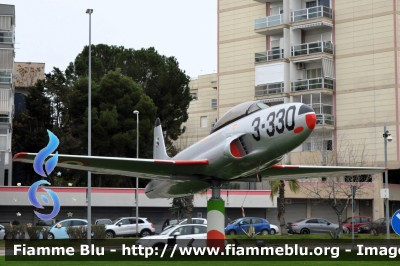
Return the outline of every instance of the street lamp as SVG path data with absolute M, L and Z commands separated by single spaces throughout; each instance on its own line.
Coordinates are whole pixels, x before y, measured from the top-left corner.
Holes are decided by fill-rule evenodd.
M 138 177 L 136 177 L 136 189 L 135 193 L 136 201 L 136 237 L 138 237 Z M 139 111 L 136 110 L 132 113 L 137 115 L 137 151 L 136 154 L 138 159 L 139 151 Z
M 387 167 L 388 169 L 387 154 L 387 141 L 391 142 L 393 138 L 392 138 L 390 133 L 389 135 L 389 131 L 386 130 L 386 126 L 384 126 L 384 135 L 383 133 L 384 140 L 384 144 L 385 164 L 385 169 L 386 167 L 385 176 L 385 187 L 387 195 L 386 200 L 385 214 L 386 220 L 387 241 L 387 245 L 389 248 L 390 244 L 390 240 L 389 221 L 389 199 L 388 180 L 388 174 Z
M 88 85 L 88 156 L 91 156 L 91 14 L 93 13 L 93 9 L 87 9 L 85 13 L 89 14 L 89 58 Z M 90 240 L 91 238 L 91 173 L 92 172 L 88 171 L 87 192 L 87 200 L 88 204 L 87 211 L 87 218 L 88 222 L 87 229 L 87 239 Z

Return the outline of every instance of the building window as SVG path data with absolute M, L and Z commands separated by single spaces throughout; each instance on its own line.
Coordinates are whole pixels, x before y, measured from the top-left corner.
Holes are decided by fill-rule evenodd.
M 207 116 L 204 116 L 200 117 L 200 127 L 203 128 L 207 127 L 208 122 L 207 121 Z
M 192 100 L 197 100 L 197 93 L 191 93 Z
M 317 6 L 317 1 L 308 1 L 310 2 L 306 2 L 306 8 L 309 8 Z
M 211 99 L 211 108 L 217 108 L 217 99 Z

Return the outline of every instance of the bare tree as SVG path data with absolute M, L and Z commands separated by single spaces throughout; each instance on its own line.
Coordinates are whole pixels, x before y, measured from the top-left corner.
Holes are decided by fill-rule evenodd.
M 352 198 L 352 187 L 355 187 L 355 197 L 360 198 L 365 198 L 373 192 L 374 188 L 372 183 L 376 176 L 366 175 L 351 175 L 353 176 L 335 177 L 325 177 L 308 179 L 301 183 L 301 190 L 310 198 L 320 201 L 324 201 L 329 203 L 336 214 L 338 218 L 338 224 L 342 225 L 342 215 L 347 208 Z M 310 156 L 304 156 L 300 164 L 319 165 L 346 166 L 377 166 L 375 156 L 369 156 L 366 141 L 360 139 L 359 144 L 355 144 L 343 135 L 338 137 L 338 147 L 336 151 L 328 150 L 323 150 L 315 152 L 310 152 Z
M 15 68 L 14 76 L 15 86 L 18 87 L 29 87 L 35 85 L 38 80 L 41 80 L 45 78 L 44 75 L 44 64 L 36 63 L 17 63 L 17 64 Z

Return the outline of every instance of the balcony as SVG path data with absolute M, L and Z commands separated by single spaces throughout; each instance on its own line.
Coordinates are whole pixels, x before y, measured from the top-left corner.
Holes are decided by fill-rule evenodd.
M 11 31 L 1 31 L 0 29 L 0 43 L 14 43 L 14 41 L 13 32 Z
M 266 62 L 282 59 L 283 59 L 283 54 L 284 50 L 282 49 L 272 49 L 274 50 L 270 50 L 263 52 L 255 53 L 255 63 Z
M 332 43 L 331 42 L 327 42 L 317 41 L 319 42 L 306 43 L 293 46 L 292 45 L 291 54 L 292 57 L 301 56 L 305 56 L 314 54 L 319 53 L 325 53 L 334 55 L 333 54 L 333 50 L 334 48 Z
M 269 95 L 274 94 L 279 94 L 284 92 L 284 83 L 282 82 L 278 82 L 280 83 L 264 84 L 266 85 L 257 86 L 255 89 L 255 97 L 260 97 Z
M 321 18 L 331 22 L 332 20 L 332 9 L 328 7 L 324 6 L 316 6 L 318 7 L 314 7 L 298 10 L 291 12 L 291 21 L 292 23 L 311 20 L 317 19 L 320 20 Z
M 254 24 L 254 29 L 256 30 L 269 27 L 276 26 L 283 23 L 283 14 L 278 14 L 276 15 L 270 16 L 262 18 L 255 19 Z
M 282 31 L 283 27 L 283 14 L 276 14 L 278 15 L 267 16 L 269 17 L 258 18 L 254 20 L 254 29 L 256 33 L 263 34 L 272 35 Z
M 334 116 L 329 114 L 316 114 L 316 125 L 319 126 L 334 126 Z
M 12 73 L 8 72 L 0 72 L 0 83 L 12 83 Z
M 320 77 L 320 78 L 309 79 L 296 81 L 291 83 L 291 91 L 294 92 L 303 92 L 312 90 L 323 89 L 328 89 L 333 91 L 333 79 Z

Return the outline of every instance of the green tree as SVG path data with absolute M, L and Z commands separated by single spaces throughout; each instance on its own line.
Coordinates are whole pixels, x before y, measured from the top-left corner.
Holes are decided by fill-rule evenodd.
M 280 227 L 281 235 L 287 235 L 288 233 L 286 229 L 286 225 L 284 216 L 285 212 L 285 181 L 283 180 L 270 180 L 269 183 L 271 188 L 271 192 L 270 196 L 271 200 L 277 195 L 278 195 L 277 201 L 278 213 L 277 219 L 278 219 L 280 223 Z M 299 180 L 289 180 L 288 184 L 290 190 L 296 193 L 300 190 L 300 185 L 298 181 Z
M 139 151 L 140 157 L 148 157 L 152 155 L 153 147 L 153 133 L 154 122 L 156 118 L 156 107 L 150 98 L 144 94 L 140 86 L 130 78 L 122 75 L 119 71 L 110 71 L 97 82 L 94 82 L 92 88 L 92 156 L 104 156 L 125 157 L 136 158 L 137 123 L 136 117 L 133 113 L 134 109 L 139 111 Z M 85 76 L 84 78 L 78 78 L 73 87 L 70 100 L 71 107 L 69 112 L 74 130 L 74 136 L 82 141 L 78 152 L 82 154 L 87 154 L 87 141 L 88 119 L 87 105 L 88 99 L 87 84 L 88 80 Z M 132 178 L 128 177 L 117 179 L 102 175 L 101 177 L 94 180 L 94 185 L 118 186 L 133 187 L 135 186 Z M 85 182 L 83 176 L 80 182 Z
M 13 154 L 20 152 L 38 152 L 47 145 L 48 139 L 46 130 L 52 128 L 52 119 L 51 114 L 50 101 L 45 94 L 45 82 L 41 79 L 37 84 L 29 89 L 30 93 L 26 98 L 26 110 L 17 114 L 16 115 L 13 121 L 13 127 L 12 150 Z M 14 175 L 24 175 L 24 185 L 28 185 L 37 180 L 38 176 L 34 171 L 32 165 L 28 165 L 23 163 L 14 163 Z
M 38 152 L 48 144 L 48 137 L 47 130 L 52 131 L 60 140 L 60 144 L 57 150 L 60 153 L 67 153 L 79 144 L 76 139 L 73 139 L 68 126 L 68 101 L 69 87 L 71 77 L 65 74 L 57 68 L 54 68 L 52 72 L 45 74 L 45 79 L 38 81 L 35 85 L 30 87 L 28 96 L 26 98 L 26 110 L 17 114 L 13 122 L 13 134 L 12 145 L 13 153 L 24 152 Z M 28 185 L 40 178 L 34 171 L 32 165 L 15 163 L 14 168 L 14 175 L 24 175 L 24 184 Z M 54 175 L 50 175 L 50 182 L 53 184 L 55 180 Z M 58 172 L 55 169 L 53 173 Z
M 191 100 L 189 89 L 190 78 L 179 68 L 179 64 L 175 57 L 167 57 L 159 54 L 153 47 L 139 50 L 127 49 L 121 46 L 109 46 L 102 44 L 97 45 L 92 45 L 92 80 L 97 81 L 111 70 L 120 70 L 122 75 L 130 77 L 141 86 L 143 90 L 153 101 L 157 108 L 157 115 L 161 120 L 162 126 L 165 133 L 165 138 L 167 147 L 173 145 L 171 140 L 175 140 L 184 132 L 185 128 L 181 128 L 182 123 L 186 122 L 188 118 L 187 109 Z M 77 77 L 83 77 L 87 75 L 88 53 L 88 48 L 86 45 L 83 50 L 76 58 L 74 64 L 70 64 L 69 70 L 74 72 Z
M 179 64 L 175 57 L 168 57 L 161 55 L 152 47 L 151 48 L 138 50 L 125 50 L 118 59 L 118 65 L 121 69 L 122 73 L 133 78 L 137 82 L 141 85 L 145 93 L 152 98 L 157 108 L 157 115 L 161 120 L 162 126 L 165 133 L 165 138 L 168 145 L 171 145 L 171 140 L 175 140 L 186 130 L 181 128 L 182 123 L 186 122 L 188 118 L 187 109 L 192 98 L 190 94 L 189 87 L 190 78 L 179 68 Z

